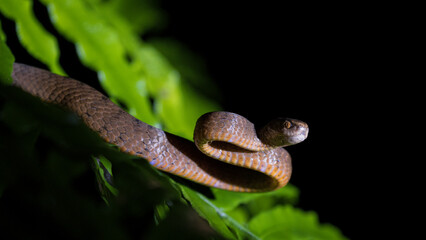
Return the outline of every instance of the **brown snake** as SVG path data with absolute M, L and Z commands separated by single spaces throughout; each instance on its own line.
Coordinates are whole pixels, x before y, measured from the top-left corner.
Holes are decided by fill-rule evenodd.
M 78 115 L 87 126 L 99 134 L 106 142 L 111 143 L 119 147 L 121 151 L 146 159 L 156 168 L 205 185 L 232 191 L 251 192 L 269 191 L 285 186 L 289 180 L 292 170 L 290 154 L 282 147 L 302 142 L 307 136 L 308 132 L 308 125 L 300 120 L 279 118 L 272 121 L 256 133 L 254 125 L 242 116 L 228 112 L 214 112 L 205 114 L 198 119 L 194 132 L 195 145 L 190 141 L 149 125 L 135 118 L 120 108 L 99 92 L 91 87 L 76 80 L 54 74 L 44 70 L 29 66 L 15 63 L 12 76 L 14 85 L 46 102 L 64 107 Z

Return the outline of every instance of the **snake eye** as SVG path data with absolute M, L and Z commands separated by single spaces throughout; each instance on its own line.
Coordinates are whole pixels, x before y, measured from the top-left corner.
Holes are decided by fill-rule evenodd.
M 287 120 L 284 122 L 284 127 L 287 129 L 289 129 L 294 125 L 290 122 L 292 121 Z

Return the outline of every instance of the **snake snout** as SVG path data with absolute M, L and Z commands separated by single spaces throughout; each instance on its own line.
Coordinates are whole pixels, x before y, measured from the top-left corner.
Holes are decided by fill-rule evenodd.
M 287 128 L 284 128 L 284 134 L 287 135 L 287 141 L 289 145 L 293 145 L 299 143 L 303 141 L 307 138 L 309 132 L 309 128 L 307 124 L 304 122 L 296 119 L 292 119 L 288 118 L 285 120 L 291 123 L 291 127 Z
M 297 131 L 297 134 L 296 134 L 290 138 L 289 137 L 289 142 L 292 144 L 296 144 L 301 142 L 305 140 L 307 138 L 309 130 L 309 128 L 304 126 L 300 126 Z

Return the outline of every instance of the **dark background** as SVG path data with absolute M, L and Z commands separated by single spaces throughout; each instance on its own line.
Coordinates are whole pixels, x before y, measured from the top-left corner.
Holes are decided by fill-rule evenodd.
M 382 123 L 388 115 L 401 116 L 403 107 L 398 103 L 403 93 L 394 85 L 403 70 L 393 63 L 401 51 L 397 44 L 399 36 L 393 29 L 399 28 L 398 14 L 386 15 L 386 6 L 367 6 L 308 4 L 296 7 L 278 4 L 272 1 L 249 3 L 236 3 L 229 1 L 162 1 L 161 6 L 168 17 L 163 28 L 148 33 L 146 40 L 163 37 L 176 39 L 203 58 L 210 75 L 218 86 L 222 95 L 219 100 L 225 110 L 235 112 L 245 116 L 259 126 L 275 117 L 284 116 L 305 120 L 310 126 L 310 137 L 302 144 L 288 148 L 293 158 L 294 171 L 291 182 L 301 190 L 299 208 L 318 212 L 321 223 L 331 223 L 341 229 L 347 237 L 355 239 L 381 231 L 382 212 L 387 211 L 389 202 L 383 200 L 393 197 L 386 177 L 387 165 L 392 165 L 392 161 L 383 153 L 381 140 L 386 138 L 387 125 Z M 70 76 L 94 85 L 95 74 L 79 64 L 73 45 L 60 37 L 61 52 L 66 52 L 67 59 L 60 59 Z M 14 24 L 2 18 L 3 29 L 9 37 L 8 42 L 18 62 L 38 65 L 18 44 L 13 45 Z M 48 21 L 47 12 L 36 3 L 37 15 L 51 32 L 55 32 Z
M 299 6 L 290 6 L 270 1 L 239 4 L 228 1 L 183 1 L 188 4 L 184 7 L 182 2 L 166 5 L 170 17 L 168 32 L 203 56 L 211 73 L 223 96 L 224 109 L 240 114 L 260 125 L 277 116 L 288 116 L 306 121 L 310 126 L 310 135 L 304 143 L 288 148 L 293 158 L 294 171 L 290 182 L 301 190 L 299 208 L 317 211 L 322 222 L 329 222 L 340 228 L 346 236 L 352 239 L 363 239 L 392 232 L 389 225 L 385 223 L 389 211 L 395 214 L 395 206 L 391 203 L 396 196 L 394 188 L 399 185 L 398 178 L 387 169 L 394 164 L 395 153 L 387 153 L 385 149 L 395 147 L 395 134 L 387 134 L 395 128 L 394 120 L 405 114 L 405 106 L 401 100 L 406 97 L 402 81 L 406 81 L 404 66 L 398 59 L 405 46 L 399 41 L 406 36 L 398 30 L 402 25 L 400 12 L 388 11 L 389 6 L 317 4 L 306 4 Z

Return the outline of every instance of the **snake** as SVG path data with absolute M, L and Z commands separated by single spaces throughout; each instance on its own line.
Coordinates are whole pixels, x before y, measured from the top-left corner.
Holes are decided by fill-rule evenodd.
M 156 169 L 211 187 L 240 192 L 263 192 L 275 190 L 285 186 L 289 182 L 292 172 L 291 155 L 283 148 L 304 141 L 307 137 L 309 129 L 305 122 L 290 118 L 276 118 L 257 130 L 249 120 L 235 113 L 220 111 L 206 113 L 197 120 L 194 132 L 194 142 L 162 130 L 137 119 L 112 102 L 109 98 L 93 88 L 77 80 L 52 73 L 46 70 L 19 63 L 14 63 L 12 73 L 13 85 L 49 104 L 58 106 L 74 113 L 81 119 L 83 123 L 96 133 L 106 142 L 116 146 L 123 152 L 146 160 Z

